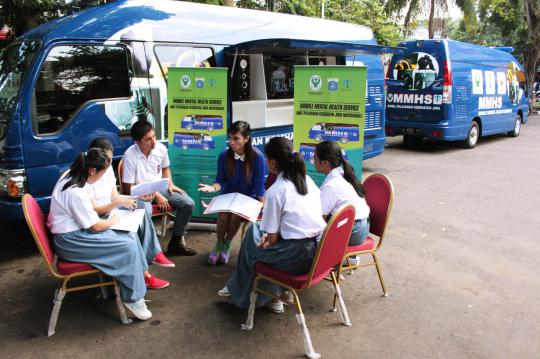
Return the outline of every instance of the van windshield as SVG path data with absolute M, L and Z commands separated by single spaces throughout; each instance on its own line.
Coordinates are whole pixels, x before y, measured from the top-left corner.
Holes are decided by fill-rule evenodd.
M 14 44 L 6 48 L 0 55 L 0 139 L 5 136 L 7 122 L 11 116 L 12 112 L 14 108 L 24 75 L 30 64 L 39 45 L 38 41 L 30 41 L 26 41 Z

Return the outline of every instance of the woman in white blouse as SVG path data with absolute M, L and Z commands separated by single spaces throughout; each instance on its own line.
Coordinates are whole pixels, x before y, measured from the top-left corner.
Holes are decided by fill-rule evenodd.
M 247 309 L 250 303 L 250 293 L 255 272 L 255 264 L 259 261 L 286 272 L 302 274 L 310 270 L 317 246 L 317 239 L 323 231 L 326 225 L 322 217 L 320 191 L 306 172 L 305 165 L 301 156 L 293 150 L 291 141 L 283 137 L 275 137 L 270 140 L 265 147 L 266 160 L 269 171 L 277 175 L 276 182 L 266 191 L 262 220 L 252 225 L 248 231 L 242 243 L 236 269 L 224 288 L 217 293 L 222 296 L 230 296 L 238 308 Z M 258 295 L 257 306 L 265 306 L 278 314 L 284 311 L 282 302 L 276 301 L 270 302 L 270 296 Z M 265 282 L 260 286 L 273 294 L 279 295 L 281 291 L 280 286 Z
M 86 152 L 79 155 L 75 160 L 66 176 L 62 177 L 57 183 L 52 193 L 50 211 L 47 224 L 53 236 L 53 244 L 57 255 L 61 258 L 68 261 L 87 263 L 119 281 L 121 298 L 127 309 L 139 319 L 144 320 L 151 318 L 152 314 L 147 308 L 144 301 L 144 296 L 146 292 L 145 275 L 148 266 L 139 240 L 136 233 L 111 230 L 110 227 L 117 223 L 119 218 L 115 215 L 107 219 L 100 219 L 93 207 L 91 198 L 84 187 L 87 183 L 92 184 L 99 180 L 105 173 L 110 165 L 110 159 L 102 149 L 92 148 Z
M 365 190 L 362 184 L 358 181 L 353 168 L 348 161 L 344 159 L 342 150 L 336 142 L 332 141 L 325 141 L 318 143 L 315 149 L 314 159 L 316 170 L 327 175 L 320 188 L 321 192 L 322 212 L 323 216 L 328 217 L 332 216 L 336 210 L 345 204 L 353 204 L 356 210 L 355 223 L 348 245 L 360 245 L 365 241 L 369 232 L 369 216 L 370 210 L 365 199 Z

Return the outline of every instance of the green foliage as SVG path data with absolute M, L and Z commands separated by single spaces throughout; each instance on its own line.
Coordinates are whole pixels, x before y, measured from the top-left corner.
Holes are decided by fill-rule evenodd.
M 401 31 L 397 24 L 390 20 L 384 10 L 384 3 L 380 0 L 325 0 L 325 18 L 344 22 L 353 23 L 370 27 L 373 31 L 378 43 L 384 45 L 394 45 L 403 39 L 400 36 Z M 294 0 L 272 1 L 240 0 L 236 2 L 238 7 L 262 10 L 267 10 L 284 13 L 315 17 L 321 17 L 321 4 L 320 0 L 315 0 L 298 1 Z
M 17 36 L 21 35 L 25 32 L 38 25 L 61 15 L 61 11 L 66 8 L 57 0 L 2 0 L 0 7 L 0 21 L 10 27 Z
M 450 38 L 461 41 L 469 42 L 487 46 L 511 46 L 515 48 L 514 54 L 522 64 L 524 62 L 523 52 L 527 42 L 527 25 L 525 19 L 524 8 L 522 3 L 514 0 L 481 0 L 479 4 L 479 20 L 477 25 L 470 29 L 466 28 L 463 20 L 454 22 L 450 33 Z

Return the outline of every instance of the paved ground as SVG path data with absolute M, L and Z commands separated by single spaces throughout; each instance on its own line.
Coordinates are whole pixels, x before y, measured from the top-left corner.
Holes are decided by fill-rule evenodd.
M 401 138 L 391 139 L 383 156 L 364 162 L 365 173 L 380 172 L 389 175 L 395 184 L 396 197 L 387 240 L 380 254 L 383 270 L 391 295 L 383 299 L 374 270 L 368 269 L 347 277 L 343 285 L 353 327 L 340 326 L 338 314 L 328 312 L 332 296 L 330 287 L 323 285 L 303 297 L 306 316 L 315 347 L 326 358 L 538 358 L 540 354 L 540 248 L 540 204 L 540 117 L 532 117 L 517 139 L 500 136 L 484 139 L 474 150 L 464 150 L 453 144 L 426 143 L 414 149 L 402 147 Z M 45 336 L 55 282 L 49 277 L 25 230 L 4 223 L 0 253 L 0 353 L 1 358 L 85 357 L 282 358 L 300 358 L 303 352 L 301 334 L 290 309 L 282 316 L 261 310 L 256 313 L 254 331 L 247 333 L 238 329 L 246 314 L 216 295 L 232 271 L 233 265 L 211 268 L 205 265 L 206 253 L 214 239 L 212 233 L 190 233 L 189 239 L 202 254 L 195 257 L 176 259 L 176 270 L 156 269 L 157 274 L 173 282 L 169 289 L 148 293 L 153 320 L 125 326 L 118 321 L 114 302 L 95 299 L 95 292 L 69 294 L 64 301 L 56 335 L 50 338 Z

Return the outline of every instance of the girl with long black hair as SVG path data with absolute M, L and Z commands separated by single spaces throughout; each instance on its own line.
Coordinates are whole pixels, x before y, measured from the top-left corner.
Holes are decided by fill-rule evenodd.
M 248 309 L 250 302 L 250 294 L 256 261 L 264 262 L 278 269 L 292 273 L 305 273 L 309 271 L 317 248 L 317 239 L 326 227 L 322 216 L 320 191 L 306 172 L 305 164 L 300 154 L 294 151 L 291 141 L 283 137 L 275 137 L 270 140 L 265 147 L 266 162 L 269 170 L 277 176 L 276 181 L 266 192 L 262 221 L 251 225 L 242 243 L 236 269 L 224 288 L 217 293 L 222 296 L 230 296 L 239 308 Z M 256 305 L 261 306 L 267 304 L 267 308 L 277 313 L 283 313 L 283 303 L 278 301 L 270 301 L 270 297 L 259 294 Z M 265 282 L 264 289 L 279 296 L 281 287 Z
M 260 151 L 252 146 L 252 141 L 250 125 L 243 121 L 235 121 L 227 130 L 229 147 L 220 154 L 218 160 L 218 168 L 215 182 L 212 186 L 200 184 L 199 192 L 220 192 L 224 194 L 237 192 L 256 199 L 262 202 L 264 198 L 265 188 L 264 189 L 265 164 L 264 157 Z M 217 241 L 208 258 L 209 264 L 214 265 L 218 262 L 228 263 L 230 256 L 232 241 L 243 220 L 239 215 L 224 212 L 218 214 L 217 227 Z
M 342 150 L 336 142 L 332 141 L 323 141 L 316 145 L 314 157 L 315 165 L 317 172 L 326 174 L 326 178 L 320 188 L 321 192 L 322 212 L 325 217 L 329 217 L 334 214 L 336 210 L 345 204 L 353 204 L 356 211 L 355 222 L 351 236 L 349 241 L 349 245 L 361 245 L 365 240 L 369 232 L 369 216 L 370 210 L 365 199 L 365 190 L 362 184 L 358 180 L 354 172 L 354 168 L 350 164 L 344 157 Z
M 93 207 L 92 201 L 85 187 L 86 183 L 93 184 L 101 178 L 110 166 L 110 159 L 106 152 L 98 148 L 91 148 L 86 152 L 78 155 L 67 174 L 59 179 L 52 193 L 50 211 L 47 224 L 53 236 L 53 244 L 58 257 L 68 261 L 87 263 L 119 281 L 122 301 L 128 310 L 139 319 L 144 320 L 151 318 L 152 314 L 147 308 L 144 301 L 146 288 L 144 276 L 148 267 L 137 233 L 111 230 L 110 227 L 119 222 L 117 215 L 107 219 L 100 219 Z

